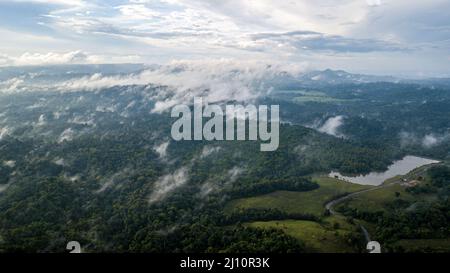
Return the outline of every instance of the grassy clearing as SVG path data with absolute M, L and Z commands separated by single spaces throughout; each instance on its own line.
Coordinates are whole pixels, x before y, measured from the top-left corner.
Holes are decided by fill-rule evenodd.
M 302 192 L 279 191 L 264 195 L 253 197 L 238 199 L 232 201 L 227 205 L 226 210 L 230 212 L 235 209 L 262 208 L 260 209 L 273 208 L 289 213 L 306 213 L 321 216 L 324 211 L 324 204 L 336 196 L 361 190 L 371 186 L 367 186 L 354 184 L 327 177 L 317 177 L 313 179 L 320 187 L 314 191 Z
M 311 221 L 293 220 L 258 222 L 247 223 L 247 226 L 262 228 L 275 228 L 283 230 L 287 234 L 298 239 L 305 244 L 306 249 L 308 252 L 331 253 L 352 252 L 356 251 L 346 244 L 345 236 L 354 231 L 354 228 L 340 218 L 329 217 L 325 223 L 319 223 Z
M 398 199 L 410 202 L 414 202 L 418 200 L 418 195 L 413 195 L 407 192 L 405 187 L 399 184 L 397 184 L 385 188 L 381 188 L 374 191 L 365 192 L 350 199 L 338 205 L 337 205 L 336 209 L 338 209 L 342 206 L 346 205 L 352 208 L 358 208 L 358 210 L 363 211 L 369 212 L 386 211 L 387 208 L 386 205 Z M 436 197 L 432 195 L 425 195 L 420 195 L 420 200 L 430 200 Z M 401 194 L 397 197 L 396 195 L 397 193 Z

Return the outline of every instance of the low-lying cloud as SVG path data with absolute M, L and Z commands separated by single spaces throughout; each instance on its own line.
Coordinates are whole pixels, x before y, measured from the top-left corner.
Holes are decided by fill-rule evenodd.
M 421 146 L 428 149 L 431 148 L 438 146 L 447 141 L 450 140 L 450 134 L 440 134 L 430 133 L 423 136 L 420 136 L 414 133 L 404 131 L 399 134 L 400 142 L 400 143 L 402 147 L 411 146 Z
M 153 192 L 150 194 L 149 201 L 150 204 L 163 200 L 167 195 L 184 184 L 188 181 L 188 172 L 187 168 L 183 167 L 170 174 L 165 175 L 157 180 L 154 185 Z
M 156 88 L 150 99 L 156 102 L 152 112 L 159 113 L 165 111 L 178 104 L 191 104 L 194 97 L 202 97 L 209 103 L 214 103 L 230 101 L 245 102 L 251 101 L 271 90 L 271 80 L 281 75 L 297 75 L 306 69 L 305 64 L 270 63 L 255 61 L 240 61 L 228 59 L 220 59 L 218 60 L 184 61 L 174 61 L 167 65 L 152 67 L 137 73 L 109 75 L 97 73 L 90 75 L 52 82 L 47 84 L 35 83 L 31 80 L 25 81 L 15 81 L 0 89 L 5 90 L 15 89 L 32 91 L 39 90 L 54 90 L 59 92 L 82 91 L 93 91 L 120 86 L 160 86 L 164 88 Z
M 342 137 L 343 136 L 340 132 L 339 134 L 339 128 L 343 125 L 344 121 L 343 122 L 344 117 L 342 116 L 334 116 L 336 117 L 332 117 L 326 120 L 324 124 L 317 129 L 319 131 L 323 133 L 324 133 L 338 137 Z

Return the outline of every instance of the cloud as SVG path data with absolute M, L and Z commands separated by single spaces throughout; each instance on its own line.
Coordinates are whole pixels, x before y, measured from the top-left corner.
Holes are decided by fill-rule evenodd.
M 208 146 L 204 146 L 200 156 L 200 158 L 204 158 L 210 156 L 208 155 L 212 155 L 212 154 L 220 151 L 221 149 L 221 147 L 213 147 L 206 145 Z
M 102 55 L 89 53 L 79 50 L 74 50 L 76 51 L 60 52 L 36 53 L 26 52 L 18 56 L 9 56 L 4 54 L 0 54 L 0 66 L 33 66 L 56 65 L 83 64 L 87 64 L 128 63 L 139 63 L 141 60 L 141 56 L 137 55 Z
M 85 63 L 89 57 L 86 54 L 80 51 L 73 51 L 66 53 L 56 53 L 50 52 L 45 54 L 35 53 L 29 53 L 27 52 L 14 59 L 14 65 L 41 65 L 60 64 L 64 64 Z
M 82 0 L 12 0 L 12 2 L 34 3 L 48 4 L 55 5 L 75 6 L 82 6 L 86 4 L 86 2 Z
M 70 128 L 69 128 L 65 130 L 61 133 L 61 134 L 58 139 L 58 143 L 63 143 L 65 141 L 69 141 L 73 140 L 75 132 Z
M 3 165 L 8 167 L 10 168 L 14 168 L 16 164 L 16 161 L 12 160 L 6 160 L 8 161 L 3 161 Z
M 364 53 L 376 51 L 403 51 L 407 49 L 403 46 L 392 42 L 370 39 L 360 39 L 348 38 L 337 35 L 329 35 L 321 33 L 309 31 L 292 31 L 294 32 L 276 33 L 263 33 L 255 34 L 250 36 L 252 41 L 261 46 L 269 47 L 277 47 L 290 48 L 302 50 L 312 50 L 329 51 L 346 53 L 351 52 L 360 53 Z
M 439 145 L 450 138 L 450 134 L 447 134 L 438 136 L 434 134 L 428 134 L 424 136 L 422 140 L 422 146 L 426 148 L 431 148 Z
M 21 91 L 23 87 L 24 79 L 20 77 L 16 77 L 3 81 L 0 82 L 0 92 L 3 93 L 12 93 Z
M 427 135 L 423 138 L 422 145 L 427 148 L 434 146 L 439 142 L 438 139 L 434 135 L 430 134 L 431 135 Z
M 1 50 L 16 56 L 35 50 L 41 52 L 60 52 L 64 50 L 90 52 L 108 63 L 112 63 L 116 55 L 135 56 L 134 60 L 160 63 L 175 58 L 192 59 L 206 56 L 213 58 L 221 57 L 256 60 L 260 59 L 309 60 L 321 68 L 339 68 L 361 70 L 374 70 L 379 73 L 386 72 L 386 66 L 395 70 L 409 69 L 437 71 L 448 74 L 449 64 L 445 57 L 450 48 L 449 20 L 450 16 L 450 2 L 445 0 L 414 1 L 404 0 L 357 0 L 335 1 L 325 0 L 309 1 L 305 0 L 289 1 L 260 0 L 256 1 L 225 0 L 221 1 L 197 0 L 82 1 L 60 0 L 46 1 L 42 0 L 23 0 L 14 5 L 1 6 L 4 14 L 24 14 L 20 23 L 0 18 L 5 27 L 0 33 L 11 33 L 4 38 Z M 59 63 L 58 58 L 35 56 L 32 52 L 21 63 Z M 12 62 L 7 58 L 0 57 L 0 65 L 7 65 Z M 29 7 L 22 3 L 31 3 Z M 394 69 L 392 63 L 398 64 Z
M 104 179 L 100 182 L 101 186 L 95 193 L 99 194 L 110 188 L 120 182 L 126 182 L 127 180 L 134 172 L 131 168 L 125 168 Z
M 246 102 L 254 99 L 270 90 L 270 81 L 277 76 L 288 74 L 295 75 L 306 69 L 304 64 L 267 63 L 256 61 L 241 61 L 229 59 L 206 59 L 194 61 L 174 61 L 167 65 L 161 66 L 135 74 L 106 76 L 98 74 L 73 79 L 57 84 L 53 87 L 60 91 L 81 90 L 95 90 L 117 86 L 142 85 L 150 84 L 168 87 L 157 89 L 151 98 L 156 101 L 153 112 L 163 112 L 178 104 L 192 104 L 194 96 L 203 97 L 210 103 L 230 101 Z
M 160 158 L 165 158 L 167 155 L 167 149 L 170 143 L 171 142 L 167 141 L 155 146 L 154 149 L 158 154 Z
M 433 133 L 427 134 L 422 137 L 417 136 L 417 134 L 412 133 L 404 131 L 399 134 L 400 139 L 400 143 L 402 147 L 409 146 L 419 145 L 425 148 L 432 148 L 440 145 L 444 142 L 450 139 L 450 134 L 446 133 L 447 134 L 435 134 Z
M 343 135 L 338 132 L 339 127 L 342 126 L 343 122 L 343 116 L 335 116 L 337 117 L 332 117 L 326 120 L 326 121 L 322 126 L 318 128 L 318 131 L 331 135 L 335 136 L 340 137 Z
M 5 136 L 9 135 L 10 131 L 11 130 L 7 127 L 0 127 L 0 140 L 2 140 Z
M 12 64 L 13 64 L 13 60 L 8 56 L 4 54 L 0 54 L 0 66 L 8 66 Z
M 210 194 L 214 192 L 218 192 L 222 190 L 223 190 L 223 188 L 228 186 L 236 181 L 240 175 L 244 172 L 244 169 L 240 167 L 233 167 L 233 168 L 227 171 L 225 176 L 221 175 L 220 177 L 216 178 L 209 179 L 209 180 L 200 186 L 200 190 L 198 195 L 200 198 L 204 198 Z M 218 148 L 220 147 L 215 147 Z
M 401 147 L 404 147 L 412 145 L 417 144 L 418 140 L 418 139 L 416 135 L 412 133 L 404 131 L 403 131 L 399 133 L 400 143 Z
M 188 181 L 188 173 L 187 168 L 183 167 L 170 174 L 164 176 L 157 180 L 154 185 L 153 192 L 150 194 L 149 201 L 150 204 L 161 201 L 171 192 L 178 188 L 184 184 Z
M 219 103 L 233 101 L 244 103 L 248 103 L 272 91 L 275 78 L 290 76 L 294 77 L 307 70 L 307 64 L 301 63 L 294 63 L 255 61 L 242 61 L 234 59 L 205 59 L 203 60 L 185 60 L 173 61 L 167 65 L 151 66 L 142 66 L 143 70 L 126 74 L 125 73 L 107 74 L 95 73 L 80 77 L 77 73 L 72 74 L 63 69 L 55 71 L 54 73 L 61 73 L 62 77 L 41 78 L 36 80 L 28 74 L 13 78 L 0 84 L 0 92 L 29 92 L 50 91 L 61 92 L 96 91 L 108 88 L 124 86 L 139 86 L 145 94 L 146 100 L 154 102 L 153 113 L 160 113 L 171 109 L 174 105 L 183 104 L 191 104 L 194 97 L 202 97 L 209 103 Z M 114 105 L 101 105 L 97 106 L 96 111 L 103 112 L 113 112 L 119 109 Z M 80 124 L 95 125 L 94 121 L 89 119 L 74 118 L 68 122 Z M 46 106 L 40 102 L 32 107 L 43 107 Z

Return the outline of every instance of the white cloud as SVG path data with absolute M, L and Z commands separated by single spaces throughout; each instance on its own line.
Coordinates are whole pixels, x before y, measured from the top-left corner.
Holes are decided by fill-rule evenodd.
M 422 146 L 426 148 L 431 148 L 441 144 L 441 143 L 450 139 L 450 134 L 438 135 L 432 134 L 428 134 L 424 136 L 422 140 Z
M 62 166 L 66 165 L 65 164 L 65 162 L 64 158 L 55 158 L 53 162 L 57 165 Z
M 98 74 L 70 80 L 57 84 L 56 88 L 61 91 L 74 90 L 94 90 L 116 86 L 139 85 L 151 84 L 169 87 L 169 90 L 161 89 L 152 97 L 156 102 L 153 112 L 160 112 L 165 111 L 178 104 L 191 104 L 194 96 L 202 96 L 210 103 L 214 103 L 234 100 L 241 102 L 249 101 L 270 90 L 270 79 L 283 73 L 296 74 L 305 70 L 305 64 L 294 64 L 255 62 L 251 61 L 247 62 L 228 59 L 209 60 L 187 61 L 175 61 L 167 65 L 154 69 L 149 69 L 137 74 L 114 76 L 105 76 Z
M 24 82 L 25 81 L 21 78 L 19 77 L 16 77 L 0 82 L 0 92 L 3 93 L 11 93 L 20 91 Z
M 73 140 L 73 138 L 75 133 L 71 128 L 67 128 L 69 129 L 64 130 L 61 134 L 58 139 L 58 143 L 61 143 L 65 141 L 69 141 Z
M 422 137 L 417 136 L 417 134 L 402 131 L 399 135 L 400 139 L 400 143 L 403 148 L 405 146 L 420 145 L 425 148 L 431 148 L 437 146 L 450 139 L 450 134 L 446 133 L 447 134 L 437 134 L 431 133 L 426 135 Z
M 142 57 L 138 55 L 125 55 L 109 54 L 111 55 L 93 54 L 78 50 L 63 52 L 49 52 L 45 53 L 33 52 L 35 53 L 26 52 L 18 56 L 9 56 L 4 54 L 0 54 L 0 66 L 27 66 L 32 65 L 36 66 L 41 65 L 56 65 L 79 64 L 100 64 L 115 63 L 113 64 L 122 63 L 139 63 L 142 61 Z M 5 83 L 1 84 L 5 86 Z
M 150 195 L 149 200 L 149 204 L 154 203 L 162 200 L 171 192 L 178 188 L 184 184 L 188 181 L 188 170 L 184 167 L 177 170 L 170 174 L 166 175 L 162 177 L 156 181 L 154 186 L 153 191 Z
M 13 62 L 13 60 L 8 56 L 4 54 L 0 54 L 0 66 L 8 66 L 12 64 Z
M 257 60 L 262 58 L 289 61 L 310 61 L 319 68 L 338 68 L 389 73 L 410 69 L 407 73 L 418 73 L 447 74 L 450 66 L 446 57 L 450 49 L 450 34 L 449 30 L 450 2 L 446 0 L 412 1 L 406 0 L 353 0 L 337 1 L 325 0 L 309 1 L 305 0 L 289 1 L 260 0 L 256 1 L 226 0 L 220 1 L 198 0 L 149 0 L 109 2 L 105 1 L 37 0 L 22 0 L 30 3 L 31 8 L 35 5 L 45 5 L 48 12 L 27 19 L 28 25 L 20 30 L 0 29 L 0 34 L 5 33 L 0 50 L 14 56 L 21 56 L 17 61 L 0 55 L 0 65 L 17 64 L 69 63 L 130 62 L 165 62 L 171 58 L 192 59 L 206 57 L 215 58 L 220 57 Z M 92 56 L 81 56 L 81 60 L 73 60 L 68 56 L 37 56 L 31 51 L 48 52 L 77 51 L 92 52 Z M 299 33 L 310 33 L 310 35 L 299 35 Z
M 16 161 L 12 160 L 6 160 L 8 161 L 4 161 L 3 164 L 5 166 L 12 168 L 14 168 L 16 164 Z
M 35 53 L 25 53 L 13 60 L 15 65 L 38 65 L 61 64 L 85 63 L 88 58 L 86 54 L 80 51 L 74 51 L 66 53 L 56 53 L 50 52 L 45 54 Z
M 428 148 L 434 146 L 438 143 L 438 139 L 433 135 L 426 135 L 423 140 L 422 143 L 423 146 Z
M 318 131 L 331 135 L 335 136 L 340 137 L 343 135 L 338 132 L 339 127 L 343 124 L 343 116 L 336 116 L 328 119 L 327 120 L 322 126 L 318 128 Z
M 9 135 L 10 131 L 11 130 L 7 127 L 0 127 L 0 140 L 2 140 L 5 136 Z
M 82 6 L 86 4 L 86 2 L 82 0 L 12 0 L 12 2 L 24 2 L 33 3 L 52 4 L 58 5 L 75 6 Z
M 36 126 L 44 126 L 46 124 L 45 115 L 43 114 L 41 114 L 38 119 L 38 123 L 37 121 Z
M 167 149 L 169 145 L 170 142 L 166 141 L 168 142 L 161 143 L 160 145 L 156 145 L 154 148 L 154 149 L 158 154 L 161 158 L 165 158 L 167 154 Z
M 221 149 L 221 147 L 213 147 L 206 145 L 205 147 L 204 145 L 202 152 L 200 156 L 202 158 L 208 157 L 208 156 L 213 154 L 214 153 L 219 152 Z

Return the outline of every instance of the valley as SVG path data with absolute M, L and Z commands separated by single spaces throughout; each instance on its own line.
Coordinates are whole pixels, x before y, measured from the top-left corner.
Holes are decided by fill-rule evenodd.
M 150 83 L 130 85 L 124 78 L 129 73 L 132 80 L 154 73 L 156 68 L 138 67 L 114 66 L 107 77 L 97 75 L 85 83 L 86 75 L 66 73 L 64 69 L 75 70 L 79 68 L 29 68 L 37 78 L 32 78 L 27 70 L 3 70 L 0 74 L 3 78 L 20 77 L 24 79 L 16 92 L 0 91 L 0 252 L 64 252 L 67 241 L 79 241 L 85 252 L 216 253 L 272 253 L 331 252 L 364 253 L 366 240 L 359 225 L 364 225 L 372 239 L 380 242 L 385 252 L 435 252 L 449 249 L 448 211 L 450 142 L 449 133 L 450 86 L 435 88 L 427 82 L 416 83 L 356 81 L 341 72 L 325 71 L 313 73 L 326 77 L 318 84 L 307 80 L 309 74 L 294 76 L 269 74 L 251 83 L 256 86 L 271 85 L 274 91 L 269 94 L 260 93 L 253 101 L 256 105 L 280 105 L 279 148 L 266 153 L 260 150 L 261 141 L 176 141 L 171 138 L 171 126 L 175 121 L 166 105 L 179 101 L 185 90 Z M 393 173 L 402 175 L 385 181 L 361 185 L 337 179 L 329 173 L 334 172 L 350 177 L 393 171 L 391 166 L 409 156 L 435 159 L 440 164 L 421 166 L 435 161 L 415 161 L 406 168 L 399 168 Z M 115 74 L 120 73 L 114 85 L 101 86 Z M 182 67 L 176 70 L 178 75 L 184 73 Z M 346 80 L 337 81 L 344 74 Z M 45 76 L 51 70 L 52 77 Z

